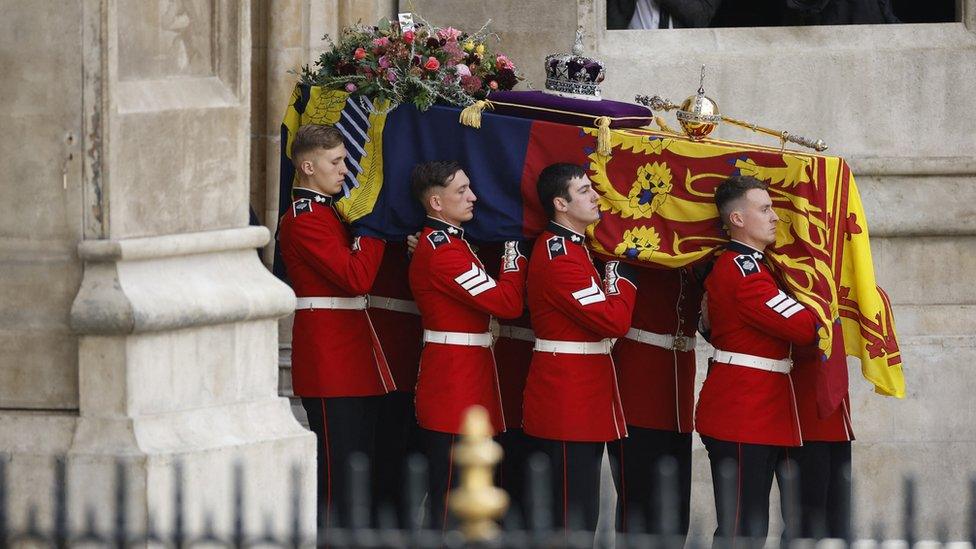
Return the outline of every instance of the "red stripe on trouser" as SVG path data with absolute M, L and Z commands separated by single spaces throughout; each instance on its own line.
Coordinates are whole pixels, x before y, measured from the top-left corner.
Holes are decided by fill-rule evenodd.
M 737 490 L 736 499 L 735 520 L 733 525 L 731 545 L 732 549 L 735 547 L 735 540 L 738 528 L 740 518 L 741 496 L 742 455 L 742 443 L 737 443 L 738 454 L 737 473 Z
M 370 317 L 366 310 L 366 318 L 368 323 L 373 349 L 374 358 L 377 370 L 384 392 L 388 393 L 397 390 L 397 387 L 381 344 Z
M 619 462 L 621 492 L 620 497 L 622 502 L 621 509 L 622 516 L 621 521 L 622 529 L 626 532 L 628 513 L 627 509 L 626 488 L 625 465 L 624 452 L 624 446 L 622 440 L 618 441 L 619 446 L 620 464 Z
M 451 488 L 453 473 L 453 466 L 454 444 L 456 439 L 456 435 L 452 434 L 451 441 L 451 446 L 449 454 L 448 476 L 444 499 L 444 512 L 442 526 L 442 531 L 446 531 L 447 527 L 449 498 Z
M 564 532 L 568 534 L 568 467 L 566 442 L 562 442 L 563 456 L 563 514 Z
M 327 476 L 326 480 L 327 486 L 326 519 L 326 528 L 328 529 L 330 525 L 331 512 L 332 494 L 331 490 L 332 486 L 332 478 L 331 454 L 326 416 L 326 409 L 325 398 L 321 398 L 323 429 L 323 440 L 326 460 Z

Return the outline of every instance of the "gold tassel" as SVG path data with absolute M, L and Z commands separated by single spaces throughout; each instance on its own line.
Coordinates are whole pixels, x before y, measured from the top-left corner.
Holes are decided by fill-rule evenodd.
M 599 155 L 606 157 L 611 157 L 611 142 L 610 125 L 611 121 L 609 117 L 605 116 L 601 116 L 595 119 L 595 125 L 598 129 L 597 140 L 597 151 Z
M 679 135 L 676 131 L 670 127 L 668 125 L 661 116 L 656 116 L 654 119 L 660 130 L 663 132 Z
M 483 109 L 494 109 L 493 105 L 487 100 L 479 100 L 465 108 L 460 112 L 459 122 L 464 125 L 478 129 L 481 127 L 481 117 Z

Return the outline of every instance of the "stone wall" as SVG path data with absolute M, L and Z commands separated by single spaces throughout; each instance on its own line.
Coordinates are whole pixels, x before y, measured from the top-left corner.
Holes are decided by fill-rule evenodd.
M 244 499 L 249 524 L 262 526 L 269 513 L 278 532 L 288 527 L 285 507 L 268 503 L 289 499 L 292 466 L 297 467 L 304 501 L 314 500 L 314 437 L 300 427 L 277 392 L 277 319 L 294 308 L 294 294 L 264 269 L 255 251 L 269 241 L 267 228 L 247 226 L 249 155 L 248 131 L 251 108 L 251 5 L 233 0 L 114 2 L 78 0 L 70 2 L 6 2 L 0 28 L 0 120 L 5 131 L 0 133 L 0 303 L 0 446 L 10 456 L 7 517 L 14 528 L 24 524 L 28 508 L 37 504 L 42 525 L 48 521 L 54 455 L 66 455 L 72 520 L 82 522 L 82 507 L 111 501 L 116 460 L 125 460 L 130 481 L 130 524 L 140 525 L 154 512 L 157 525 L 172 523 L 172 465 L 183 463 L 186 509 L 193 517 L 187 527 L 199 529 L 205 508 L 213 511 L 218 530 L 228 529 L 233 463 L 245 466 Z M 314 506 L 306 506 L 301 517 L 307 533 L 314 524 Z

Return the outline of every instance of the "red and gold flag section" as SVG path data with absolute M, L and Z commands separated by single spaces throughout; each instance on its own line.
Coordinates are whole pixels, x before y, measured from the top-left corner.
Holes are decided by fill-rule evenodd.
M 610 157 L 593 151 L 588 154 L 590 176 L 601 197 L 602 219 L 590 229 L 592 248 L 601 253 L 672 268 L 688 265 L 711 256 L 726 239 L 713 200 L 715 187 L 730 175 L 749 175 L 767 183 L 776 211 L 781 220 L 776 243 L 766 253 L 777 275 L 796 295 L 799 300 L 812 308 L 820 320 L 820 347 L 826 360 L 832 353 L 835 322 L 841 323 L 845 353 L 861 359 L 862 373 L 881 395 L 904 397 L 905 387 L 891 307 L 886 293 L 876 284 L 864 212 L 853 176 L 847 164 L 840 158 L 719 141 L 695 142 L 681 137 L 644 130 L 612 130 Z M 586 138 L 592 138 L 596 131 L 585 129 Z

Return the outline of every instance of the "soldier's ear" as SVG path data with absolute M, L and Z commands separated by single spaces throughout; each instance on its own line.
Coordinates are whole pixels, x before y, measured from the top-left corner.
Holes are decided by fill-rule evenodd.
M 744 220 L 741 212 L 737 210 L 733 210 L 729 215 L 729 219 L 728 224 L 731 226 L 740 227 L 744 226 Z
M 555 211 L 564 212 L 568 211 L 568 202 L 563 198 L 558 196 L 553 199 L 553 203 Z
M 432 193 L 428 196 L 427 201 L 429 208 L 433 211 L 440 212 L 443 208 L 440 196 L 436 193 Z
M 313 175 L 314 171 L 313 163 L 309 160 L 304 160 L 299 163 L 299 168 L 305 176 L 309 176 Z

